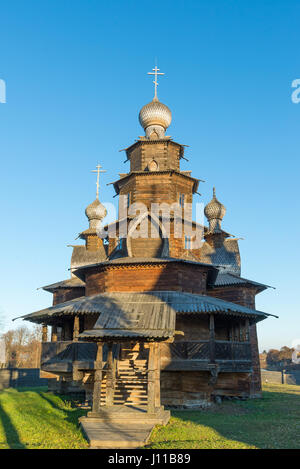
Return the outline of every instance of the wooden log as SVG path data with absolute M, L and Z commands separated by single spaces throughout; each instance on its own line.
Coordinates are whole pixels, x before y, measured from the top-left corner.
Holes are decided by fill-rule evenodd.
M 101 399 L 101 385 L 102 381 L 103 351 L 103 345 L 100 341 L 97 344 L 97 349 L 95 365 L 94 380 L 93 396 L 92 413 L 96 413 L 100 411 Z

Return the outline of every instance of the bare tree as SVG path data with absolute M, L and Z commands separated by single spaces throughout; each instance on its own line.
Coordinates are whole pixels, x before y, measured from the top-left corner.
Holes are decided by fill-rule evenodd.
M 5 344 L 6 356 L 6 361 L 11 367 L 30 368 L 38 368 L 40 364 L 42 326 L 35 326 L 33 330 L 32 330 L 25 326 L 22 326 L 18 328 L 8 331 L 2 335 Z

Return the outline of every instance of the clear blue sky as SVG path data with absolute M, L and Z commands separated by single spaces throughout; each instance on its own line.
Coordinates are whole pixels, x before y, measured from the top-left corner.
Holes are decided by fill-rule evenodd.
M 300 76 L 300 4 L 298 0 L 191 1 L 150 1 L 53 0 L 1 1 L 0 28 L 0 76 L 7 84 L 7 103 L 0 106 L 1 198 L 1 309 L 5 314 L 5 329 L 21 325 L 20 321 L 12 323 L 11 318 L 48 306 L 52 295 L 36 288 L 68 277 L 71 250 L 66 244 L 73 244 L 78 232 L 88 227 L 83 209 L 95 198 L 95 181 L 91 171 L 99 161 L 107 171 L 103 182 L 110 183 L 129 168 L 119 150 L 132 143 L 142 132 L 137 119 L 140 107 L 152 99 L 151 78 L 147 75 L 156 61 L 166 75 L 160 81 L 159 98 L 172 109 L 173 122 L 168 132 L 176 140 L 189 146 L 186 153 L 189 162 L 183 162 L 182 169 L 191 169 L 194 176 L 205 180 L 200 189 L 206 204 L 210 199 L 213 184 L 217 189 L 217 195 L 227 208 L 223 228 L 246 239 L 240 242 L 242 258 L 242 275 L 276 287 L 257 296 L 257 308 L 278 315 L 280 319 L 270 318 L 259 325 L 260 349 L 287 345 L 300 336 L 299 305 L 299 150 L 300 106 L 291 102 L 291 82 Z M 101 193 L 102 201 L 116 201 L 112 186 L 104 186 Z

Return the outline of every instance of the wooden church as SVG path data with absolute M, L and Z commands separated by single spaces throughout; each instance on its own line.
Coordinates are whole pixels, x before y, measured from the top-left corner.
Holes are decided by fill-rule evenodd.
M 53 294 L 53 306 L 24 316 L 26 320 L 43 325 L 41 369 L 57 375 L 56 392 L 83 391 L 93 410 L 87 415 L 91 418 L 102 416 L 104 411 L 117 411 L 125 408 L 142 409 L 157 422 L 166 422 L 168 418 L 167 408 L 197 408 L 224 397 L 260 397 L 261 387 L 256 324 L 270 315 L 255 309 L 255 296 L 266 289 L 266 285 L 242 277 L 238 239 L 222 229 L 222 222 L 226 209 L 218 199 L 214 189 L 212 199 L 205 207 L 204 212 L 209 226 L 204 226 L 183 215 L 186 206 L 191 206 L 200 181 L 179 167 L 184 156 L 185 146 L 173 140 L 166 132 L 171 122 L 171 110 L 158 100 L 156 91 L 158 70 L 155 66 L 155 94 L 153 100 L 141 108 L 138 120 L 146 133 L 125 150 L 130 170 L 113 183 L 114 190 L 120 198 L 119 217 L 114 223 L 103 227 L 106 210 L 97 197 L 85 210 L 90 226 L 79 234 L 85 244 L 73 246 L 70 278 L 42 287 Z M 168 217 L 163 210 L 153 211 L 153 206 L 170 207 Z M 133 205 L 145 207 L 137 214 L 130 210 Z M 200 232 L 200 242 L 194 242 Z

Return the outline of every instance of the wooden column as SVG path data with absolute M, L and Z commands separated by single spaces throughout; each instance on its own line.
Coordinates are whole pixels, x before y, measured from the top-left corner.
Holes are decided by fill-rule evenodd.
M 48 329 L 46 324 L 43 324 L 42 327 L 42 342 L 47 342 L 48 338 Z
M 155 358 L 155 343 L 149 343 L 148 369 L 147 390 L 147 394 L 148 406 L 147 410 L 150 414 L 155 412 Z
M 113 404 L 114 399 L 115 377 L 115 369 L 113 355 L 113 343 L 108 343 L 108 350 L 107 365 L 107 369 L 106 390 L 106 405 L 108 406 L 112 406 Z
M 101 401 L 101 385 L 102 381 L 103 353 L 103 345 L 100 341 L 97 344 L 97 351 L 95 364 L 94 381 L 93 397 L 92 412 L 96 413 L 100 411 Z
M 79 331 L 79 316 L 75 316 L 74 318 L 73 335 L 73 341 L 78 341 Z
M 161 405 L 160 385 L 160 343 L 156 343 L 155 346 L 156 355 L 155 364 L 156 371 L 155 372 L 155 408 L 159 408 Z
M 56 342 L 57 340 L 57 326 L 52 326 L 51 337 L 51 342 Z
M 215 363 L 215 330 L 214 315 L 210 313 L 209 322 L 210 341 L 209 343 L 210 349 L 210 361 L 211 363 Z

